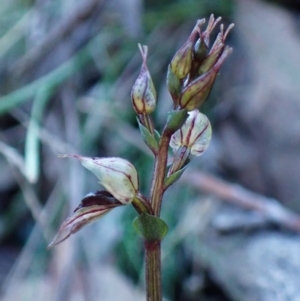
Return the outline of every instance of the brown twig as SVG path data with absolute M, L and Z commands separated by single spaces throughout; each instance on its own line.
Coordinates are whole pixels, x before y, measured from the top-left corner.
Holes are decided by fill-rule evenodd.
M 198 189 L 217 196 L 222 200 L 226 201 L 247 209 L 258 211 L 265 216 L 268 220 L 292 230 L 300 232 L 300 216 L 296 214 L 282 205 L 275 199 L 266 197 L 248 190 L 237 184 L 232 184 L 211 175 L 202 172 L 194 171 L 182 176 L 182 180 Z

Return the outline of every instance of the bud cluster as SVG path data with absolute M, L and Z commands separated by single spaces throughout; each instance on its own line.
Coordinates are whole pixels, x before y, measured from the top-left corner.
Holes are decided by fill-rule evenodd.
M 169 66 L 167 78 L 167 85 L 173 100 L 174 109 L 185 109 L 191 111 L 200 107 L 206 100 L 210 92 L 218 72 L 221 66 L 232 49 L 224 44 L 229 32 L 234 25 L 230 24 L 225 33 L 223 23 L 220 27 L 220 32 L 210 50 L 210 35 L 212 31 L 220 21 L 220 17 L 216 19 L 211 15 L 205 32 L 201 32 L 201 26 L 205 23 L 205 19 L 198 20 L 187 41 L 175 54 Z
M 225 32 L 223 23 L 220 27 L 220 31 L 210 49 L 210 36 L 213 30 L 220 21 L 220 17 L 216 19 L 211 14 L 206 30 L 202 32 L 200 27 L 205 23 L 205 19 L 198 20 L 189 37 L 182 47 L 176 53 L 170 63 L 167 76 L 167 86 L 173 100 L 173 109 L 177 111 L 187 110 L 190 113 L 184 124 L 171 136 L 170 145 L 174 153 L 173 161 L 168 171 L 167 187 L 173 183 L 173 179 L 177 180 L 189 162 L 192 156 L 200 156 L 206 149 L 210 141 L 212 132 L 210 123 L 207 117 L 198 111 L 198 108 L 204 103 L 208 96 L 214 83 L 215 79 L 220 68 L 232 49 L 224 44 L 228 34 L 234 25 L 230 24 Z

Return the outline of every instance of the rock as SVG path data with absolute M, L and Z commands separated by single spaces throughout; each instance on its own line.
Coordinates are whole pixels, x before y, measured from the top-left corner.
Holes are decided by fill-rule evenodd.
M 219 108 L 219 121 L 216 133 L 220 139 L 222 152 L 220 161 L 224 169 L 231 177 L 247 187 L 268 196 L 276 198 L 290 208 L 300 212 L 300 187 L 299 183 L 300 173 L 300 160 L 299 156 L 300 144 L 299 134 L 300 130 L 300 87 L 299 83 L 300 75 L 300 40 L 293 17 L 292 13 L 272 4 L 254 0 L 242 0 L 237 2 L 237 7 L 234 31 L 239 44 L 231 56 L 232 61 L 229 70 L 223 72 L 227 74 L 231 72 L 236 75 L 235 86 L 224 94 L 224 101 Z M 225 84 L 229 84 L 228 78 Z

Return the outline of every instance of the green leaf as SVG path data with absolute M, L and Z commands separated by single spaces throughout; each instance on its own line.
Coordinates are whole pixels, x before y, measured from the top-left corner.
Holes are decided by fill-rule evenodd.
M 177 130 L 183 125 L 187 118 L 187 111 L 184 109 L 180 110 L 175 110 L 168 112 L 167 128 L 170 130 L 175 132 Z
M 187 165 L 185 166 L 179 170 L 175 172 L 165 179 L 164 184 L 164 190 L 166 189 L 178 180 L 181 176 L 185 170 L 187 166 Z
M 138 119 L 137 119 L 139 127 L 141 134 L 142 137 L 147 146 L 155 153 L 158 151 L 158 143 L 156 135 L 156 132 L 153 136 L 150 132 L 145 126 L 140 123 Z
M 154 241 L 161 241 L 167 233 L 168 231 L 168 227 L 166 223 L 161 219 L 152 215 L 150 215 L 146 213 L 143 213 L 134 219 L 133 224 L 134 227 L 140 236 L 141 235 L 147 242 Z
M 159 144 L 161 136 L 159 132 L 156 130 L 154 130 L 154 136 L 158 144 Z

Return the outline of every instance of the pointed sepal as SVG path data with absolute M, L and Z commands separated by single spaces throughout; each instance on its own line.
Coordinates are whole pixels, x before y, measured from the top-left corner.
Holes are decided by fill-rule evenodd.
M 158 142 L 154 133 L 153 136 L 148 129 L 143 125 L 139 122 L 139 119 L 137 119 L 141 135 L 143 139 L 146 144 L 151 150 L 154 154 L 156 154 L 158 150 Z
M 64 241 L 73 234 L 77 232 L 82 228 L 87 225 L 97 220 L 114 208 L 124 205 L 113 197 L 109 192 L 105 191 L 98 191 L 95 193 L 91 193 L 85 196 L 81 201 L 80 205 L 74 210 L 73 214 L 64 221 L 59 230 L 57 234 L 49 245 L 48 248 L 53 246 L 59 244 Z
M 173 173 L 165 179 L 164 184 L 164 190 L 165 190 L 178 180 L 179 180 L 181 176 L 185 170 L 187 166 L 186 164 L 184 167 L 180 169 Z
M 187 118 L 187 111 L 184 109 L 180 110 L 173 110 L 169 112 L 168 111 L 167 128 L 171 131 L 175 131 L 179 129 L 184 123 Z

